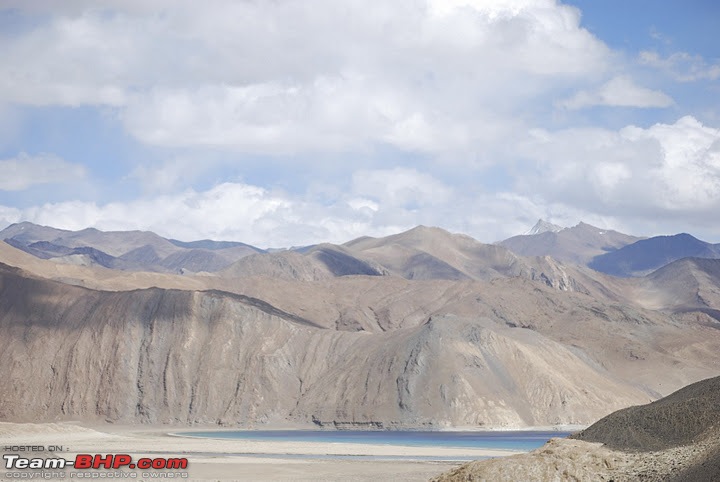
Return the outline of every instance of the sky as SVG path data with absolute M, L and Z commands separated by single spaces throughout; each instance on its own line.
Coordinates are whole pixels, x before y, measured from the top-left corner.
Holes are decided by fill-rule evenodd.
M 539 218 L 567 227 L 582 222 L 635 235 L 690 233 L 710 242 L 720 242 L 720 4 L 712 0 L 579 0 L 564 2 L 549 0 L 209 0 L 202 2 L 186 0 L 0 0 L 0 228 L 22 220 L 66 229 L 149 230 L 170 238 L 236 240 L 262 247 L 286 247 L 393 234 L 421 224 L 467 234 L 487 243 L 528 231 Z

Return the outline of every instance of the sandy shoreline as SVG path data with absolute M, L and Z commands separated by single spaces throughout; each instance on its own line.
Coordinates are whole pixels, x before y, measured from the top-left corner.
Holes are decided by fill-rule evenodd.
M 69 423 L 33 424 L 0 423 L 0 443 L 4 449 L 14 446 L 62 446 L 62 452 L 24 453 L 25 457 L 61 456 L 71 460 L 77 453 L 100 454 L 130 454 L 134 460 L 144 457 L 188 457 L 188 480 L 344 480 L 356 481 L 399 480 L 426 480 L 462 463 L 447 460 L 457 457 L 485 458 L 512 455 L 516 451 L 469 448 L 429 447 L 371 444 L 211 439 L 176 434 L 210 430 L 210 427 L 202 428 L 193 427 L 88 425 Z M 22 480 L 11 476 L 3 465 L 0 480 Z M 382 460 L 383 457 L 399 457 L 404 460 Z M 305 454 L 315 458 L 302 458 Z M 420 460 L 407 460 L 416 457 Z

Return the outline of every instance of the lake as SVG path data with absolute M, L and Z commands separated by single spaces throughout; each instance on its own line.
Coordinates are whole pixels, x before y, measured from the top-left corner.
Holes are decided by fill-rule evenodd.
M 207 431 L 178 433 L 175 435 L 217 439 L 234 439 L 264 441 L 340 443 L 426 447 L 443 447 L 485 449 L 499 449 L 529 451 L 541 446 L 553 437 L 565 437 L 572 432 L 550 431 L 353 431 L 277 430 L 261 430 L 257 431 Z M 457 460 L 478 458 L 477 457 L 453 457 Z M 302 456 L 306 458 L 327 458 L 324 456 Z M 327 456 L 331 458 L 338 458 L 338 456 Z M 403 457 L 389 457 L 394 459 Z

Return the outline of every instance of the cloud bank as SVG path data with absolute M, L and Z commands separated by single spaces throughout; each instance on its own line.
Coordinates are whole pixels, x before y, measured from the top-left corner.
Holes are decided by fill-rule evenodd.
M 9 0 L 0 11 L 18 21 L 4 35 L 0 58 L 0 124 L 8 134 L 0 140 L 0 224 L 26 220 L 65 228 L 150 229 L 174 238 L 236 239 L 266 247 L 344 241 L 360 235 L 384 235 L 420 224 L 437 225 L 491 242 L 527 230 L 539 216 L 564 225 L 584 221 L 637 234 L 698 229 L 701 235 L 720 238 L 720 229 L 706 222 L 720 207 L 719 135 L 712 123 L 684 111 L 684 97 L 675 84 L 717 80 L 717 66 L 694 53 L 618 52 L 584 28 L 579 9 L 553 0 L 402 0 L 394 2 L 329 1 L 154 1 L 66 2 Z M 131 146 L 114 164 L 76 154 L 94 142 L 80 121 L 62 122 L 76 112 L 94 112 L 112 130 L 116 145 Z M 100 185 L 95 201 L 63 193 L 48 201 L 36 187 L 68 186 L 79 179 Z M 59 134 L 39 136 L 30 118 L 56 119 Z M 36 144 L 38 140 L 58 146 L 58 153 Z M 72 142 L 47 141 L 68 135 Z M 71 154 L 61 151 L 65 143 L 73 146 Z

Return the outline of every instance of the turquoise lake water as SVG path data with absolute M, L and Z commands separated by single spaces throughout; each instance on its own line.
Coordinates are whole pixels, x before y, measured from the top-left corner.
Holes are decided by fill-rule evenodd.
M 490 432 L 462 431 L 327 431 L 298 430 L 268 430 L 264 431 L 211 431 L 178 433 L 177 435 L 218 439 L 234 439 L 267 441 L 374 444 L 389 445 L 433 447 L 500 449 L 527 451 L 540 447 L 553 437 L 565 437 L 572 432 L 548 431 L 494 431 Z M 309 456 L 303 455 L 297 457 L 308 458 L 356 458 L 359 456 Z M 455 460 L 469 460 L 477 457 L 451 457 Z M 407 458 L 415 459 L 427 457 L 404 457 L 397 456 L 388 458 L 399 459 Z M 443 459 L 445 457 L 428 457 L 435 460 Z

